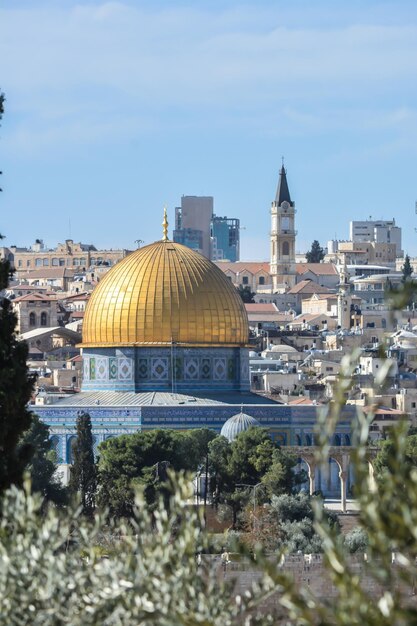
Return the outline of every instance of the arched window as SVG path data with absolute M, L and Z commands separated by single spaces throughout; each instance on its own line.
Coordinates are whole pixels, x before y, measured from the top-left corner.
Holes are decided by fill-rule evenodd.
M 312 444 L 312 440 L 311 435 L 307 434 L 306 433 L 304 437 L 305 439 L 305 443 L 307 446 L 311 446 Z
M 68 439 L 67 444 L 67 463 L 69 464 L 73 464 L 74 460 L 74 448 L 76 444 L 77 440 L 77 436 L 72 436 Z
M 93 449 L 94 457 L 97 461 L 98 451 L 98 446 L 100 442 L 98 440 L 97 436 L 92 435 L 94 436 L 92 437 L 93 441 Z
M 43 311 L 44 312 L 41 312 L 40 322 L 41 326 L 47 326 L 47 313 Z
M 340 435 L 336 434 L 335 434 L 333 438 L 333 445 L 336 446 L 340 446 L 341 444 L 341 439 Z
M 264 285 L 265 283 L 265 278 L 262 276 L 260 276 L 259 279 L 259 285 Z
M 51 437 L 51 451 L 53 452 L 54 458 L 54 462 L 59 462 L 62 460 L 60 456 L 59 443 L 59 437 L 55 435 Z
M 43 266 L 49 266 L 49 260 L 48 258 L 44 258 L 43 261 Z
M 301 436 L 298 434 L 296 434 L 295 437 L 295 445 L 297 446 L 301 446 L 302 444 L 301 440 Z
M 288 241 L 284 241 L 282 245 L 282 255 L 285 256 L 289 256 L 289 243 Z
M 31 312 L 29 315 L 29 325 L 32 327 L 36 326 L 36 314 L 35 312 Z

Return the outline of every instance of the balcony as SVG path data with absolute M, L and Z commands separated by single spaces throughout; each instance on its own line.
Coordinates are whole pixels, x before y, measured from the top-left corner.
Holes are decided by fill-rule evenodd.
M 280 231 L 278 230 L 271 230 L 270 232 L 270 236 L 296 236 L 298 233 L 298 231 L 293 229 L 284 229 Z

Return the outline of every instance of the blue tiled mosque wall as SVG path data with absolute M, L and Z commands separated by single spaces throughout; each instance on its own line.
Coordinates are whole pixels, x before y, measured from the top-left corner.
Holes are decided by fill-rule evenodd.
M 96 406 L 82 408 L 91 416 L 96 446 L 102 441 L 115 436 L 159 428 L 187 429 L 206 427 L 219 433 L 224 422 L 240 411 L 240 406 L 223 404 L 224 405 L 190 406 L 155 406 L 106 408 Z M 272 438 L 281 445 L 314 445 L 314 432 L 317 408 L 313 406 L 295 407 L 279 405 L 245 405 L 244 411 L 256 419 L 269 430 Z M 75 424 L 79 409 L 68 407 L 52 407 L 37 407 L 36 411 L 40 418 L 50 426 L 52 439 L 60 462 L 68 464 L 71 460 L 71 440 L 75 435 Z M 351 422 L 354 414 L 352 407 L 346 407 L 337 428 L 338 445 L 350 445 Z
M 249 367 L 248 348 L 185 348 L 178 346 L 163 348 L 92 348 L 83 350 L 83 391 L 101 390 L 122 391 L 168 391 L 179 392 L 249 390 Z

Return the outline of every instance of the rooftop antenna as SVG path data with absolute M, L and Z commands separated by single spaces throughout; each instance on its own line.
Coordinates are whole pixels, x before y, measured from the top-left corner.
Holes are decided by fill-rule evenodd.
M 137 249 L 140 249 L 140 245 L 145 242 L 143 241 L 145 240 L 139 239 L 135 240 L 134 243 L 136 243 L 137 247 Z

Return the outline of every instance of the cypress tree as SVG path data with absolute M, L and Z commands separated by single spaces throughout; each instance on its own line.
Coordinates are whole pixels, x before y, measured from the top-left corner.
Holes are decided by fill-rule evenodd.
M 29 375 L 26 363 L 28 349 L 26 343 L 17 340 L 15 330 L 17 319 L 12 309 L 10 300 L 3 296 L 0 300 L 0 494 L 12 484 L 21 486 L 25 468 L 30 459 L 32 448 L 29 444 L 19 445 L 23 433 L 28 430 L 31 424 L 31 413 L 27 406 L 30 399 L 33 387 L 33 379 Z M 0 293 L 7 288 L 11 272 L 9 260 L 0 261 Z
M 306 254 L 306 258 L 308 263 L 319 263 L 325 258 L 325 253 L 318 240 L 314 240 L 312 243 L 311 248 Z
M 72 493 L 80 493 L 84 515 L 90 516 L 94 513 L 96 490 L 97 486 L 96 469 L 94 457 L 92 427 L 90 415 L 82 412 L 77 418 L 76 424 L 77 438 L 73 447 L 73 457 L 74 461 L 71 470 L 69 488 Z
M 403 266 L 402 267 L 402 282 L 405 283 L 411 276 L 413 272 L 413 267 L 411 266 L 410 259 L 408 253 L 405 257 Z
M 17 319 L 12 309 L 11 302 L 5 296 L 5 292 L 8 287 L 12 272 L 10 263 L 7 259 L 0 261 L 0 494 L 11 485 L 21 486 L 25 468 L 30 459 L 32 448 L 29 444 L 19 445 L 22 434 L 31 426 L 31 413 L 27 408 L 32 392 L 34 379 L 29 375 L 26 363 L 28 350 L 26 343 L 18 341 L 15 332 Z M 0 121 L 4 110 L 4 94 L 0 93 Z

